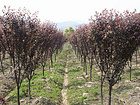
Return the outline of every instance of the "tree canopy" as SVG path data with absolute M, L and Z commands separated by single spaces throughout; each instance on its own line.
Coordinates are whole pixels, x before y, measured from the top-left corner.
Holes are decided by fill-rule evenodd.
M 67 38 L 73 33 L 74 33 L 75 30 L 71 27 L 68 28 L 70 29 L 65 29 L 65 33 L 64 34 Z

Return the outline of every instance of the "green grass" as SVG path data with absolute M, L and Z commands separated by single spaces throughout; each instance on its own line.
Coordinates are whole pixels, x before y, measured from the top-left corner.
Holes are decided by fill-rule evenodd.
M 63 54 L 59 54 L 57 58 L 58 58 L 56 62 L 54 62 L 54 67 L 53 69 L 52 67 L 50 71 L 47 66 L 45 69 L 45 76 L 42 76 L 42 68 L 40 65 L 39 67 L 35 72 L 35 74 L 32 79 L 31 82 L 31 94 L 32 98 L 36 98 L 41 96 L 47 98 L 48 98 L 52 101 L 50 102 L 57 102 L 57 104 L 60 104 L 62 100 L 61 99 L 61 92 L 63 84 L 64 78 L 63 78 L 65 66 L 65 62 L 66 62 L 64 57 Z M 25 79 L 22 83 L 20 90 L 20 99 L 23 99 L 28 97 L 28 79 Z M 8 99 L 10 104 L 10 102 L 15 102 L 16 104 L 17 100 L 16 95 L 17 93 L 16 88 L 10 95 L 9 99 Z M 60 68 L 61 66 L 61 70 Z M 26 92 L 23 92 L 24 91 Z
M 81 65 L 79 60 L 76 57 L 74 53 L 75 52 L 70 52 L 72 53 L 68 55 L 69 58 L 68 63 L 69 77 L 68 94 L 68 98 L 70 105 L 82 105 L 86 103 L 86 105 L 91 105 L 89 104 L 95 103 L 95 98 L 93 97 L 97 97 L 98 100 L 100 91 L 100 85 L 98 84 L 91 84 L 91 87 L 89 87 L 85 84 L 89 82 L 89 78 L 88 77 L 87 81 L 81 76 L 85 74 L 84 73 L 83 68 L 79 65 Z M 94 75 L 92 79 L 94 80 L 98 80 L 99 81 L 98 77 L 96 72 L 93 72 L 93 76 Z M 89 66 L 87 65 L 88 70 L 89 70 Z M 87 94 L 87 96 L 85 95 L 84 97 L 84 94 Z M 89 71 L 88 72 L 89 74 Z

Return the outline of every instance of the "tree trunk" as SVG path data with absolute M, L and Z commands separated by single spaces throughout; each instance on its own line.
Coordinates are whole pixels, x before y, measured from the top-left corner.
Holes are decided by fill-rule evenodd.
M 91 61 L 89 56 L 88 59 L 90 65 L 91 63 Z
M 132 62 L 132 58 L 130 58 L 130 62 L 129 66 L 130 70 L 130 82 L 131 80 L 131 74 Z
M 129 66 L 130 70 L 130 82 L 131 80 L 131 65 L 132 67 L 131 62 L 130 60 L 130 68 Z
M 92 63 L 90 66 L 90 81 L 92 81 Z
M 18 105 L 20 105 L 20 101 L 19 94 L 19 83 L 17 83 L 17 97 Z
M 49 72 L 50 70 L 50 59 L 49 61 Z
M 76 49 L 77 48 L 73 47 L 75 54 L 76 56 Z
M 108 105 L 111 105 L 111 96 L 112 86 L 109 82 L 109 96 Z
M 44 73 L 45 69 L 44 71 L 45 66 L 43 65 L 42 64 L 43 70 L 43 75 L 44 77 Z
M 12 58 L 10 56 L 10 64 L 11 64 L 10 68 L 10 72 L 12 72 Z
M 81 56 L 81 67 L 83 63 L 82 53 Z
M 2 69 L 1 70 L 4 76 L 3 64 L 1 57 L 1 53 L 0 55 L 0 57 L 1 67 Z
M 53 64 L 52 55 L 51 56 L 51 66 L 53 69 Z
M 92 68 L 93 62 L 93 58 L 91 56 L 90 67 L 90 81 L 92 81 Z
M 56 53 L 55 55 L 55 62 L 56 60 Z
M 54 56 L 55 54 L 55 58 L 54 58 L 56 62 L 56 57 L 58 54 L 58 49 L 56 50 Z
M 87 76 L 87 71 L 86 60 L 86 56 L 84 56 L 84 70 L 86 73 Z
M 30 87 L 31 85 L 30 84 L 31 78 L 28 78 L 28 83 L 29 81 L 28 87 L 29 95 L 29 99 L 31 99 L 31 92 Z
M 103 72 L 101 72 L 101 105 L 103 105 Z

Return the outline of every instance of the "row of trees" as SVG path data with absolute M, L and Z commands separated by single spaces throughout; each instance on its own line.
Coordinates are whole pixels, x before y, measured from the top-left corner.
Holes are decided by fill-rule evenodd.
M 109 88 L 109 99 L 108 104 L 111 105 L 111 94 L 112 86 L 118 82 L 121 78 L 121 74 L 123 73 L 123 70 L 129 60 L 131 60 L 133 54 L 138 48 L 140 44 L 140 14 L 136 14 L 136 9 L 134 12 L 124 11 L 124 13 L 121 13 L 115 10 L 106 10 L 106 9 L 99 13 L 97 11 L 93 18 L 90 19 L 90 21 L 89 25 L 87 25 L 79 26 L 76 30 L 69 38 L 69 40 L 74 49 L 76 53 L 80 54 L 81 60 L 82 63 L 82 57 L 84 60 L 84 69 L 87 75 L 86 62 L 86 58 L 89 58 L 90 70 L 90 81 L 92 78 L 92 69 L 93 61 L 95 60 L 97 65 L 99 66 L 101 73 L 101 99 L 102 105 L 103 105 L 103 90 L 102 92 L 103 85 L 105 78 L 108 82 Z
M 24 8 L 24 10 L 20 9 L 17 11 L 14 10 L 9 7 L 8 8 L 5 6 L 2 12 L 3 12 L 3 16 L 0 17 L 0 27 L 1 25 L 0 32 L 0 58 L 1 70 L 4 74 L 3 63 L 5 59 L 5 56 L 9 56 L 10 64 L 11 65 L 9 69 L 14 73 L 14 77 L 17 88 L 17 95 L 18 105 L 20 105 L 19 90 L 21 86 L 23 79 L 27 78 L 29 82 L 29 98 L 31 98 L 30 89 L 30 82 L 33 76 L 35 71 L 39 64 L 40 62 L 43 67 L 43 76 L 44 74 L 44 68 L 46 65 L 46 61 L 50 59 L 52 62 L 52 55 L 54 52 L 58 52 L 58 49 L 61 49 L 66 39 L 63 35 L 63 33 L 58 30 L 55 24 L 48 21 L 41 23 L 39 19 L 37 17 L 37 13 L 31 14 L 30 11 L 29 11 Z

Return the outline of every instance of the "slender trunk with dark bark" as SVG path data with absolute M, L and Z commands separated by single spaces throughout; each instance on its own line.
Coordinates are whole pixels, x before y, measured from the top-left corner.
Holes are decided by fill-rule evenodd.
M 101 105 L 103 105 L 103 72 L 101 72 Z
M 140 50 L 138 48 L 138 56 L 140 56 Z
M 10 68 L 10 72 L 12 72 L 12 58 L 10 58 L 10 64 L 11 64 Z
M 1 58 L 1 54 L 0 57 L 1 67 L 2 69 L 1 70 L 4 75 L 3 65 L 3 62 Z
M 17 97 L 18 105 L 20 105 L 20 99 L 19 94 L 19 90 L 20 86 L 19 88 L 19 83 L 15 83 L 17 84 Z
M 43 68 L 43 77 L 44 75 L 44 66 L 42 66 Z
M 129 64 L 130 74 L 130 82 L 131 80 L 131 76 L 132 64 L 132 58 L 130 56 L 130 59 L 128 60 L 130 60 L 128 64 Z
M 132 67 L 131 62 L 130 60 L 130 68 L 129 66 L 130 70 L 130 82 L 131 80 L 131 65 Z
M 81 56 L 81 67 L 83 63 L 82 53 Z
M 86 60 L 86 56 L 84 56 L 84 70 L 86 73 L 87 76 L 87 71 Z
M 112 86 L 109 82 L 109 96 L 108 105 L 111 105 L 111 96 Z
M 30 91 L 31 83 L 30 85 L 31 78 L 28 78 L 28 83 L 29 81 L 28 87 L 29 95 L 29 99 L 31 99 L 31 89 Z
M 55 55 L 55 62 L 56 60 L 56 53 Z
M 46 62 L 44 62 L 43 64 L 42 62 L 42 66 L 43 70 L 42 68 L 43 72 L 42 71 L 44 77 L 45 73 L 44 74 L 45 70 Z
M 17 88 L 17 97 L 18 105 L 20 105 L 20 99 L 19 94 L 20 90 L 19 92 L 20 86 L 20 77 L 21 73 L 20 69 L 21 71 L 20 67 L 18 70 L 18 74 L 16 70 L 14 71 L 15 75 L 15 77 Z
M 89 64 L 91 64 L 91 60 L 89 56 L 88 58 Z
M 74 50 L 76 56 L 76 48 L 74 46 Z
M 51 66 L 53 69 L 53 64 L 52 55 L 51 56 Z
M 49 68 L 49 72 L 50 70 L 50 59 L 49 62 L 49 66 L 48 64 Z
M 92 81 L 92 69 L 93 61 L 93 57 L 91 57 L 90 66 L 90 81 Z

